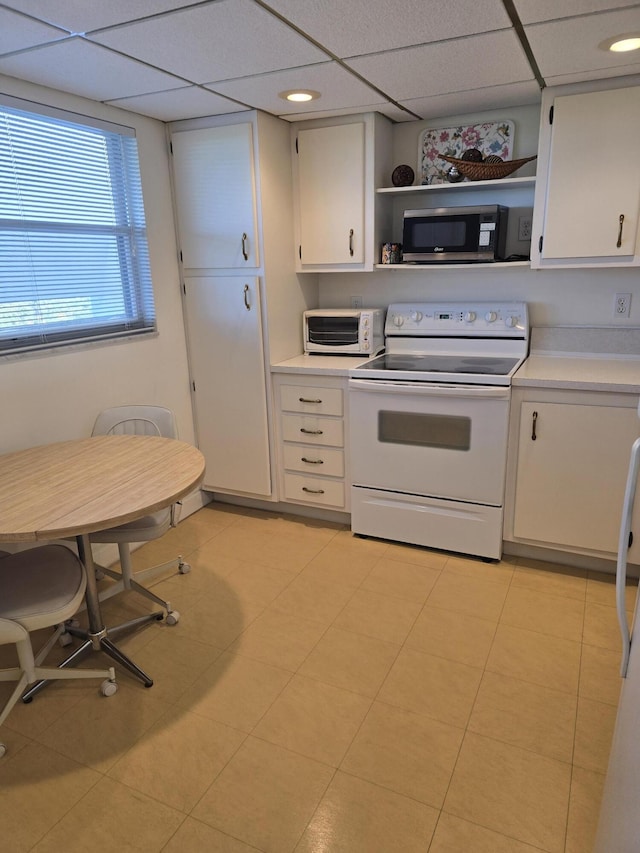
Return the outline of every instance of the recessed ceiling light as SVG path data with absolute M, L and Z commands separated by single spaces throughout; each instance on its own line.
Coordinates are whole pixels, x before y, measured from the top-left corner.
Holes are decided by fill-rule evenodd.
M 606 40 L 598 46 L 602 49 L 614 52 L 625 52 L 640 49 L 640 33 L 635 33 L 621 34 Z
M 296 90 L 288 90 L 279 93 L 279 97 L 283 99 L 295 102 L 305 102 L 317 99 L 321 96 L 319 92 L 311 90 L 298 89 Z

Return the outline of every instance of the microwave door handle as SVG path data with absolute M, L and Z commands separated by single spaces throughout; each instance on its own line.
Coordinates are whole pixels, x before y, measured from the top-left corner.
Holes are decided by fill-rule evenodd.
M 640 465 L 640 437 L 634 443 L 631 450 L 629 468 L 624 499 L 618 547 L 618 553 L 616 573 L 616 604 L 622 644 L 622 655 L 620 673 L 622 677 L 626 677 L 629 658 L 631 640 L 626 611 L 626 578 L 627 554 L 630 544 L 631 517 L 633 512 L 638 473 Z
M 509 399 L 509 388 L 505 386 L 473 386 L 451 385 L 440 383 L 405 383 L 400 381 L 368 380 L 353 378 L 349 378 L 349 389 L 363 391 L 370 393 L 388 393 L 415 396 L 439 396 L 451 398 L 459 398 L 480 397 L 484 399 Z

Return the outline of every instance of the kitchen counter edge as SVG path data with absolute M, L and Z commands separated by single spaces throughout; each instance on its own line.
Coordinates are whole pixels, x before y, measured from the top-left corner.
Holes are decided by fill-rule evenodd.
M 270 369 L 272 373 L 305 373 L 311 375 L 328 375 L 349 377 L 349 370 L 369 361 L 369 357 L 355 356 L 340 356 L 303 354 L 272 365 Z

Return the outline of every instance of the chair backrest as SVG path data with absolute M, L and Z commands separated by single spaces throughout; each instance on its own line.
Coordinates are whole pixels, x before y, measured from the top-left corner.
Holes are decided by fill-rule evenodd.
M 135 435 L 157 435 L 167 438 L 177 438 L 177 429 L 174 416 L 171 410 L 163 407 L 142 405 L 134 405 L 109 408 L 100 413 L 93 427 L 92 435 L 126 434 Z

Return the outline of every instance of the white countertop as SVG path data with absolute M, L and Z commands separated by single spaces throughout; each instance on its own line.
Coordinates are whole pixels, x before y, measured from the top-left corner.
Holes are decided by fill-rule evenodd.
M 302 372 L 315 375 L 349 376 L 349 370 L 369 360 L 368 357 L 356 356 L 339 356 L 302 354 L 271 366 L 271 373 L 298 373 Z
M 640 394 L 640 357 L 620 357 L 604 355 L 580 356 L 568 354 L 542 355 L 533 352 L 513 377 L 513 387 L 527 386 L 569 389 L 636 393 Z

